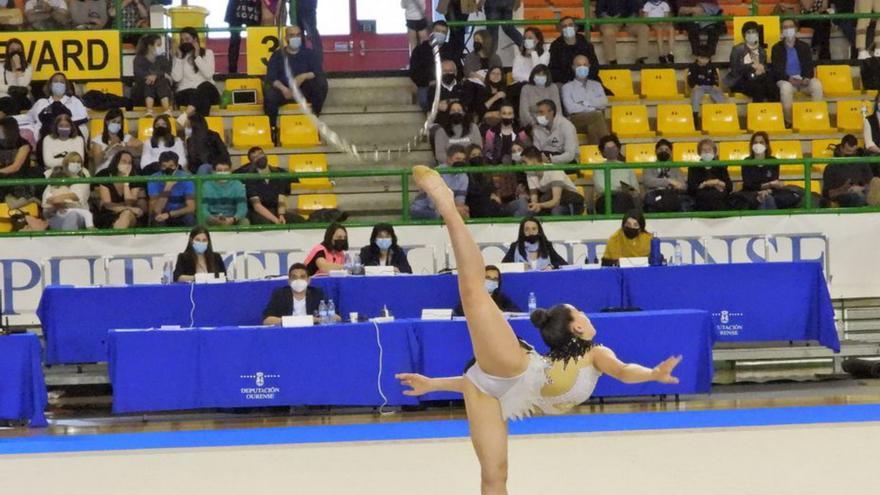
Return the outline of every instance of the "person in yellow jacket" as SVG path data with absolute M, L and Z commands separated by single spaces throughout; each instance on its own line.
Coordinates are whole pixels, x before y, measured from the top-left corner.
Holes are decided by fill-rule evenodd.
M 624 217 L 621 228 L 616 231 L 609 239 L 603 257 L 603 265 L 618 265 L 621 258 L 638 257 L 648 257 L 651 250 L 651 242 L 653 235 L 645 230 L 646 223 L 643 213 L 638 210 L 631 210 Z

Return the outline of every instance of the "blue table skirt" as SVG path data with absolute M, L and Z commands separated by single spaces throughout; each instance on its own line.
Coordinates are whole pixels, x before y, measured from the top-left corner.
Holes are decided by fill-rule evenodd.
M 46 427 L 47 423 L 44 413 L 48 400 L 41 362 L 41 351 L 39 337 L 30 333 L 20 335 L 0 336 L 0 419 L 16 421 L 28 421 L 31 427 Z
M 204 408 L 312 405 L 377 406 L 385 402 L 378 391 L 379 355 L 374 324 L 365 323 L 292 329 L 259 327 L 176 330 L 115 330 L 110 332 L 110 376 L 114 391 L 114 412 L 120 413 Z M 682 381 L 679 385 L 642 384 L 626 386 L 602 377 L 596 396 L 625 396 L 704 393 L 710 390 L 712 374 L 711 337 L 707 313 L 696 311 L 672 311 L 592 315 L 603 341 L 613 348 L 621 359 L 652 365 L 673 354 L 686 356 L 677 372 Z M 465 321 L 430 321 L 400 320 L 379 325 L 382 349 L 382 388 L 389 405 L 417 405 L 419 400 L 402 395 L 403 389 L 393 377 L 395 373 L 416 371 L 435 376 L 459 376 L 472 354 Z M 542 350 L 543 346 L 536 331 L 526 319 L 513 320 L 515 331 Z M 461 399 L 459 394 L 432 394 L 422 400 Z
M 681 382 L 676 385 L 653 383 L 627 385 L 607 376 L 601 376 L 593 397 L 637 396 L 671 394 L 697 394 L 710 392 L 713 373 L 712 352 L 713 338 L 709 316 L 706 312 L 690 310 L 652 312 L 594 314 L 588 315 L 597 330 L 596 342 L 611 348 L 621 361 L 638 363 L 650 368 L 668 357 L 681 354 L 684 358 L 675 371 Z M 417 337 L 421 345 L 421 368 L 427 376 L 453 376 L 462 374 L 464 365 L 473 355 L 469 334 L 464 321 L 447 322 L 414 322 Z M 517 335 L 534 346 L 541 353 L 548 352 L 538 332 L 527 319 L 514 319 L 509 321 Z M 460 398 L 459 394 L 436 393 L 426 395 L 423 400 L 442 400 Z

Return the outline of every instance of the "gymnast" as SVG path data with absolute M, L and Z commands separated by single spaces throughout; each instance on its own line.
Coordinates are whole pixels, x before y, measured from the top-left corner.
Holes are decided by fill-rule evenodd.
M 452 192 L 436 171 L 424 166 L 416 166 L 413 170 L 414 181 L 434 202 L 447 227 L 458 266 L 459 291 L 473 347 L 475 363 L 467 369 L 463 377 L 429 378 L 418 374 L 402 373 L 395 376 L 408 388 L 403 394 L 416 397 L 436 390 L 463 393 L 472 443 L 481 467 L 481 494 L 507 494 L 507 419 L 519 419 L 533 413 L 562 414 L 590 398 L 600 374 L 605 373 L 625 383 L 658 382 L 669 384 L 679 383 L 672 373 L 682 356 L 670 357 L 652 369 L 619 361 L 611 349 L 592 343 L 596 330 L 584 313 L 567 304 L 559 304 L 547 310 L 538 309 L 531 314 L 531 321 L 539 330 L 550 351 L 547 356 L 543 356 L 517 337 L 485 288 L 485 264 L 481 253 L 456 208 Z

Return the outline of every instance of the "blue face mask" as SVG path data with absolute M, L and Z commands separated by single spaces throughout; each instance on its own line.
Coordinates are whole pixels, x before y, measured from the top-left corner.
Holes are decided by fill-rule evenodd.
M 587 78 L 589 74 L 589 67 L 587 66 L 578 66 L 575 70 L 575 74 L 578 79 L 587 79 Z
M 62 96 L 66 93 L 67 87 L 65 83 L 61 82 L 53 82 L 51 85 L 51 91 L 54 96 L 58 97 Z
M 495 292 L 499 287 L 499 283 L 498 281 L 486 279 L 484 283 L 486 288 L 487 292 L 491 294 Z
M 288 39 L 288 43 L 291 48 L 295 50 L 299 50 L 302 46 L 302 38 L 300 37 L 292 37 Z
M 441 32 L 433 32 L 432 34 L 432 38 L 435 44 L 440 45 L 444 44 L 446 41 L 446 34 Z
M 378 248 L 382 251 L 388 251 L 392 245 L 392 239 L 390 238 L 376 238 L 375 242 Z
M 562 33 L 564 37 L 569 38 L 573 38 L 576 34 L 576 28 L 572 26 L 568 26 L 563 28 Z
M 539 247 L 539 243 L 537 242 L 531 243 L 533 242 L 525 242 L 525 248 L 527 252 L 534 252 L 538 251 Z
M 192 246 L 195 253 L 201 255 L 207 251 L 208 247 L 208 242 L 202 241 L 193 241 Z
M 536 86 L 546 86 L 547 82 L 547 77 L 543 75 L 536 75 L 533 80 Z

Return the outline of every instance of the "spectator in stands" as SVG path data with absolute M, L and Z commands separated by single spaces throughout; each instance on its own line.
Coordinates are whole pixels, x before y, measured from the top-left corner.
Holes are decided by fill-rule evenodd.
M 811 46 L 813 53 L 819 60 L 831 60 L 830 47 L 830 43 L 831 21 L 825 20 L 801 20 L 800 27 L 808 28 L 812 30 Z M 829 7 L 829 0 L 800 0 L 800 15 L 807 15 L 826 14 Z
M 304 221 L 295 211 L 288 211 L 287 197 L 290 193 L 291 180 L 268 180 L 245 180 L 246 193 L 249 203 L 249 209 L 248 218 L 250 223 L 256 225 L 295 223 Z M 285 173 L 280 169 L 269 165 L 263 148 L 253 147 L 248 152 L 248 164 L 237 169 L 234 173 L 249 173 L 270 174 Z
M 662 64 L 673 64 L 675 61 L 673 52 L 675 37 L 675 27 L 670 23 L 654 23 L 652 27 L 656 35 L 658 47 L 659 61 Z M 672 10 L 669 4 L 666 0 L 648 0 L 641 9 L 644 17 L 653 19 L 671 17 Z M 663 48 L 665 38 L 666 49 Z M 638 53 L 646 53 L 641 51 Z
M 602 266 L 619 266 L 621 258 L 648 257 L 650 254 L 653 235 L 646 231 L 646 221 L 641 211 L 636 209 L 628 211 L 623 219 L 621 227 L 608 239 L 602 258 Z
M 9 179 L 42 178 L 37 162 L 30 159 L 32 147 L 20 134 L 18 122 L 15 118 L 7 116 L 0 121 L 0 178 Z M 10 209 L 21 208 L 32 203 L 40 204 L 35 186 L 0 186 L 0 201 L 6 203 Z
M 579 190 L 563 170 L 549 170 L 537 172 L 527 172 L 527 181 L 530 197 L 527 208 L 532 215 L 581 215 L 584 210 L 584 199 Z M 551 163 L 548 157 L 535 147 L 527 147 L 522 154 L 524 165 L 537 166 Z
M 501 263 L 526 263 L 531 270 L 539 271 L 556 269 L 568 264 L 555 250 L 545 234 L 541 223 L 538 218 L 531 216 L 520 221 L 517 241 L 511 244 Z
M 726 166 L 718 166 L 710 167 L 688 167 L 688 194 L 695 199 L 695 210 L 700 211 L 722 211 L 729 208 L 729 196 L 733 186 Z M 716 144 L 710 138 L 704 138 L 698 144 L 701 162 L 718 161 L 718 153 Z
M 410 53 L 421 43 L 428 39 L 428 23 L 425 10 L 425 3 L 420 0 L 401 0 L 401 6 L 405 11 L 405 15 Z
M 801 201 L 803 194 L 803 190 L 787 187 L 779 178 L 779 165 L 774 165 L 742 166 L 742 191 L 735 193 L 731 196 L 732 206 L 739 209 L 784 209 L 796 207 Z M 750 141 L 750 153 L 746 160 L 755 160 L 776 159 L 773 155 L 769 137 L 766 132 L 760 131 L 753 134 Z
M 870 166 L 866 163 L 853 163 L 845 164 L 830 162 L 823 171 L 823 181 L 822 194 L 825 199 L 832 202 L 841 207 L 862 207 L 869 203 L 869 197 L 874 205 L 880 204 L 880 179 L 875 178 Z M 864 155 L 864 151 L 858 147 L 858 139 L 854 136 L 849 134 L 844 136 L 834 152 L 835 157 L 855 158 Z
M 503 292 L 501 287 L 502 281 L 501 273 L 498 267 L 488 264 L 485 268 L 485 286 L 491 297 L 501 311 L 509 313 L 519 313 L 522 311 L 518 305 Z M 464 316 L 463 306 L 460 302 L 453 312 L 454 316 Z
M 488 170 L 484 173 L 474 173 L 468 174 L 468 187 L 466 201 L 471 218 L 485 218 L 511 216 L 526 216 L 529 212 L 527 199 L 514 196 L 510 201 L 504 201 L 498 193 L 496 186 L 495 178 L 487 164 L 480 146 L 473 144 L 467 147 L 466 152 L 468 159 L 468 165 L 472 167 L 484 167 Z
M 158 165 L 160 157 L 164 152 L 169 151 L 174 152 L 178 159 L 181 166 L 187 169 L 188 161 L 186 156 L 184 140 L 177 138 L 171 130 L 171 121 L 168 115 L 162 114 L 154 118 L 153 127 L 153 133 L 149 140 L 143 144 L 143 148 L 140 165 L 144 175 L 152 175 L 160 169 Z
M 578 55 L 583 55 L 587 57 L 591 66 L 598 68 L 599 64 L 594 47 L 585 36 L 577 31 L 574 18 L 567 16 L 560 18 L 558 26 L 561 35 L 550 45 L 550 62 L 549 66 L 553 82 L 561 85 L 573 79 L 575 74 L 572 69 L 574 58 Z M 598 69 L 591 74 L 590 78 L 601 82 Z
M 471 80 L 466 81 L 463 86 L 462 104 L 469 109 L 476 115 L 478 122 L 488 127 L 497 124 L 500 119 L 500 109 L 502 104 L 507 101 L 508 89 L 501 66 L 497 66 L 490 69 L 483 80 L 478 83 Z
M 336 223 L 332 223 L 327 228 L 322 242 L 313 247 L 306 257 L 304 262 L 307 266 L 308 274 L 311 276 L 316 274 L 325 275 L 335 270 L 343 270 L 346 263 L 346 253 L 349 248 L 347 232 L 346 228 L 340 224 Z
M 25 15 L 31 28 L 38 30 L 58 30 L 71 27 L 72 23 L 69 9 L 65 0 L 28 0 L 25 5 Z
M 649 26 L 643 23 L 615 24 L 600 24 L 599 29 L 602 35 L 602 49 L 606 63 L 610 65 L 616 65 L 618 60 L 617 53 L 617 37 L 619 32 L 624 32 L 636 37 L 637 41 L 636 55 L 635 59 L 637 64 L 645 63 L 648 50 Z M 597 0 L 595 14 L 599 19 L 617 18 L 638 18 L 644 3 L 637 0 Z M 665 57 L 661 57 L 662 62 Z
M 150 28 L 150 23 L 149 21 L 150 13 L 151 0 L 122 0 L 121 5 L 121 28 L 127 29 Z M 127 35 L 122 38 L 124 43 L 138 44 L 141 35 Z M 115 2 L 111 2 L 109 9 L 111 18 L 116 18 Z
M 49 230 L 70 230 L 93 229 L 94 225 L 93 215 L 89 209 L 90 185 L 82 183 L 78 184 L 47 186 L 43 193 L 42 209 L 44 218 L 48 223 Z M 47 178 L 56 179 L 89 177 L 88 172 L 83 166 L 83 157 L 79 153 L 71 152 L 64 159 L 61 166 L 56 167 L 47 172 Z
M 210 115 L 211 106 L 220 103 L 220 95 L 213 81 L 215 70 L 215 60 L 213 50 L 202 47 L 199 35 L 192 27 L 181 29 L 179 45 L 175 48 L 171 72 L 171 78 L 176 84 L 175 100 L 178 106 L 184 109 L 184 114 L 177 120 L 183 127 L 186 119 L 196 113 L 205 116 Z
M 435 68 L 432 45 L 437 44 L 440 48 L 441 59 L 453 61 L 451 46 L 446 42 L 449 30 L 448 25 L 443 21 L 435 21 L 432 26 L 431 37 L 414 48 L 411 53 L 409 67 L 409 76 L 417 88 L 417 102 L 425 113 L 430 111 L 433 101 L 429 99 L 429 90 L 431 86 L 436 85 L 435 76 Z M 454 70 L 449 73 L 454 74 L 458 71 Z
M 705 46 L 710 59 L 715 55 L 720 34 L 726 34 L 727 30 L 726 24 L 722 21 L 683 22 L 684 28 L 687 32 L 692 53 L 696 54 L 701 46 Z M 722 15 L 722 11 L 717 0 L 677 0 L 678 16 L 690 16 L 701 17 Z M 700 38 L 705 35 L 707 39 L 705 43 Z
M 317 0 L 298 0 L 296 9 L 298 26 L 303 34 L 309 37 L 310 43 L 310 47 L 315 53 L 318 59 L 319 65 L 322 65 L 323 48 L 321 36 L 318 30 L 317 17 Z M 275 25 L 274 21 L 271 25 Z
M 149 207 L 151 214 L 151 222 L 153 226 L 169 227 L 188 226 L 195 226 L 195 185 L 189 181 L 166 182 L 151 182 L 147 184 L 147 191 L 149 198 Z M 159 177 L 167 176 L 185 177 L 191 175 L 179 166 L 179 156 L 174 151 L 163 151 L 158 160 L 160 169 L 151 175 Z
M 833 22 L 838 27 L 850 44 L 850 59 L 855 60 L 858 56 L 858 51 L 856 48 L 856 19 L 840 19 Z M 831 6 L 837 14 L 854 13 L 855 5 L 855 0 L 831 0 Z M 869 25 L 868 31 L 871 30 Z
M 71 153 L 76 153 L 81 157 L 86 155 L 86 141 L 79 133 L 79 129 L 74 125 L 69 115 L 61 114 L 55 120 L 49 133 L 39 141 L 37 146 L 38 158 L 45 170 L 50 171 L 54 168 L 62 166 L 66 156 Z
M 27 59 L 23 44 L 18 38 L 10 38 L 6 44 L 6 51 L 3 64 L 0 68 L 0 101 L 7 101 L 9 111 L 14 115 L 30 109 L 32 105 L 30 98 L 30 86 L 33 74 L 33 68 Z
M 372 231 L 369 245 L 363 247 L 360 252 L 360 261 L 363 266 L 393 266 L 396 273 L 412 273 L 412 269 L 408 261 L 406 251 L 398 245 L 398 239 L 392 225 L 388 223 L 380 223 L 375 225 Z
M 863 121 L 863 132 L 864 148 L 868 155 L 880 155 L 880 92 L 875 97 L 873 105 L 873 113 L 869 115 L 865 114 Z M 880 176 L 880 173 L 875 173 L 875 175 Z
M 80 135 L 89 136 L 88 124 L 89 118 L 87 110 L 80 99 L 75 96 L 74 86 L 63 73 L 58 72 L 52 75 L 43 88 L 45 97 L 36 101 L 29 111 L 27 120 L 32 124 L 36 135 L 43 136 L 57 116 L 62 113 L 67 113 L 72 116 L 73 123 L 79 127 Z M 43 132 L 43 126 L 48 128 Z
M 25 13 L 24 8 L 25 4 L 25 0 L 7 0 L 0 3 L 4 6 L 0 8 L 0 30 L 5 31 L 20 30 L 25 24 Z
M 771 54 L 771 71 L 777 83 L 783 108 L 784 117 L 787 125 L 790 126 L 792 121 L 792 106 L 795 93 L 800 92 L 810 95 L 813 101 L 823 101 L 823 90 L 821 82 L 815 75 L 815 65 L 813 61 L 810 47 L 804 42 L 796 39 L 797 29 L 795 21 L 791 19 L 784 19 L 782 23 L 782 39 L 773 46 Z
M 583 55 L 579 55 L 574 58 L 573 68 L 575 75 L 575 79 L 565 84 L 562 88 L 561 95 L 565 111 L 578 133 L 583 133 L 587 135 L 587 144 L 597 144 L 602 137 L 608 135 L 609 132 L 604 113 L 609 104 L 608 98 L 601 83 L 589 79 L 589 74 L 593 69 L 589 64 L 588 58 Z
M 755 102 L 779 101 L 779 92 L 775 78 L 768 64 L 769 62 L 765 48 L 759 43 L 759 25 L 753 21 L 747 21 L 742 27 L 743 42 L 736 45 L 732 48 L 730 56 L 730 69 L 724 80 L 725 84 L 733 92 L 743 93 L 751 98 Z
M 328 93 L 328 85 L 319 57 L 314 50 L 304 47 L 301 29 L 297 25 L 286 28 L 287 45 L 284 49 L 276 50 L 269 59 L 266 80 L 267 85 L 264 100 L 264 108 L 268 116 L 277 141 L 277 118 L 280 107 L 286 103 L 294 102 L 294 96 L 290 86 L 293 81 L 289 80 L 287 69 L 289 67 L 292 76 L 315 115 L 320 115 Z
M 538 65 L 534 67 L 529 78 L 529 83 L 522 87 L 520 94 L 519 107 L 519 120 L 521 125 L 526 128 L 534 126 L 537 122 L 538 103 L 547 100 L 552 101 L 557 108 L 562 108 L 560 93 L 560 85 L 554 84 L 549 68 L 544 65 Z
M 102 29 L 106 27 L 109 21 L 108 4 L 107 0 L 77 0 L 69 3 L 69 11 L 72 24 L 75 29 Z
M 134 74 L 134 83 L 132 89 L 132 100 L 137 104 L 143 103 L 146 108 L 145 116 L 153 116 L 154 106 L 157 100 L 165 113 L 171 109 L 171 98 L 173 94 L 171 83 L 171 63 L 166 55 L 163 40 L 156 34 L 147 34 L 139 39 L 133 64 Z
M 441 0 L 436 6 L 436 12 L 444 16 L 447 21 L 467 21 L 471 12 L 464 12 L 462 8 L 461 0 Z M 463 58 L 463 54 L 465 47 L 465 35 L 468 27 L 450 28 L 446 41 L 450 47 L 452 54 L 451 59 L 459 61 Z
M 491 67 L 502 67 L 502 62 L 499 56 L 494 52 L 491 35 L 485 30 L 479 30 L 473 34 L 473 51 L 465 57 L 463 69 L 466 78 L 482 81 Z
M 195 113 L 188 121 L 184 129 L 188 167 L 191 172 L 201 174 L 210 174 L 218 164 L 230 164 L 231 160 L 228 149 L 221 136 L 215 131 L 210 129 L 205 118 Z
M 501 103 L 499 114 L 500 119 L 499 123 L 487 130 L 485 136 L 483 149 L 485 157 L 487 163 L 496 164 L 506 163 L 510 163 L 510 156 L 512 152 L 513 143 L 518 141 L 524 143 L 529 139 L 526 130 L 517 124 L 515 118 L 514 108 L 512 104 L 508 102 Z
M 544 45 L 544 37 L 542 32 L 537 28 L 533 27 L 529 27 L 525 29 L 522 47 L 514 51 L 514 59 L 512 69 L 512 77 L 514 82 L 521 84 L 530 83 L 533 69 L 540 65 L 547 66 L 550 61 L 550 54 Z
M 513 19 L 513 12 L 519 9 L 521 4 L 521 0 L 477 0 L 477 10 L 483 9 L 487 20 L 492 21 L 509 21 Z M 515 50 L 523 45 L 523 36 L 515 26 L 509 25 L 504 25 L 501 28 L 510 40 L 516 45 Z M 494 52 L 500 48 L 499 27 L 494 26 L 489 28 L 489 33 L 491 34 L 492 50 Z
M 690 209 L 691 205 L 686 192 L 686 180 L 679 167 L 668 167 L 664 168 L 648 168 L 643 171 L 643 182 L 646 192 L 644 200 L 644 209 L 648 212 L 675 212 Z M 668 162 L 672 160 L 672 143 L 665 139 L 660 139 L 655 145 L 655 151 L 657 162 Z
M 466 199 L 469 186 L 469 179 L 467 174 L 461 173 L 441 174 L 447 185 L 453 192 L 457 208 L 460 214 L 466 219 L 470 217 L 469 209 L 466 203 Z M 424 192 L 420 192 L 409 206 L 412 219 L 438 219 L 439 215 L 433 202 Z M 467 165 L 467 153 L 463 144 L 452 144 L 446 148 L 444 159 L 438 163 L 440 167 L 463 167 Z
M 147 210 L 146 195 L 143 183 L 133 183 L 123 182 L 110 184 L 100 184 L 96 187 L 99 198 L 99 206 L 95 218 L 95 224 L 100 228 L 127 229 L 137 227 L 141 222 Z M 114 177 L 132 177 L 137 175 L 134 165 L 134 156 L 127 150 L 121 150 L 114 155 L 105 171 L 107 176 Z
M 228 0 L 224 21 L 231 27 L 244 27 L 260 26 L 262 22 L 262 0 Z M 229 73 L 233 74 L 238 72 L 238 66 L 242 36 L 240 31 L 230 31 L 230 38 L 228 52 L 228 63 Z
M 221 226 L 248 225 L 247 214 L 248 213 L 246 191 L 244 184 L 237 180 L 219 180 L 203 182 L 203 199 L 200 205 L 206 224 L 210 226 Z M 231 175 L 231 166 L 228 161 L 215 164 L 212 172 L 217 175 L 227 176 Z
M 532 143 L 544 154 L 550 156 L 551 162 L 555 164 L 576 163 L 579 157 L 579 145 L 577 135 L 577 131 L 572 123 L 558 112 L 555 102 L 547 99 L 538 104 L 536 120 L 537 125 L 532 128 Z
M 694 116 L 694 121 L 697 126 L 701 125 L 700 117 L 702 104 L 705 95 L 709 95 L 713 103 L 723 103 L 728 100 L 719 86 L 719 78 L 717 69 L 711 62 L 711 55 L 706 46 L 701 46 L 695 53 L 695 60 L 688 66 L 687 79 L 687 83 L 691 90 L 691 103 Z
M 91 159 L 96 173 L 106 169 L 117 153 L 124 150 L 140 152 L 144 144 L 131 134 L 124 132 L 124 114 L 119 108 L 109 109 L 103 120 L 103 129 L 100 135 L 93 136 L 89 147 Z
M 173 274 L 173 280 L 177 282 L 191 282 L 195 280 L 195 275 L 201 273 L 215 274 L 215 276 L 226 275 L 225 263 L 220 255 L 214 251 L 209 231 L 203 226 L 195 226 L 189 233 L 188 242 L 184 251 L 178 255 Z
M 638 180 L 634 169 L 610 169 L 610 183 L 612 198 L 612 213 L 622 213 L 633 209 L 640 203 Z M 601 138 L 598 147 L 600 152 L 605 159 L 606 163 L 623 163 L 622 147 L 618 138 L 614 133 Z M 595 169 L 593 175 L 593 190 L 596 197 L 595 206 L 595 211 L 605 213 L 605 195 L 606 191 L 605 174 L 604 169 Z
M 482 147 L 482 139 L 478 126 L 473 123 L 473 119 L 466 111 L 464 106 L 461 102 L 452 100 L 448 108 L 448 117 L 445 122 L 435 131 L 433 139 L 434 147 L 435 159 L 437 163 L 446 163 L 445 159 L 448 157 L 447 150 L 451 145 L 458 145 L 464 147 L 471 144 L 476 144 Z
M 288 274 L 288 285 L 274 290 L 268 303 L 263 313 L 263 325 L 281 325 L 283 316 L 305 316 L 312 315 L 317 323 L 319 322 L 318 311 L 321 302 L 325 300 L 324 292 L 320 288 L 309 286 L 310 278 L 306 265 L 302 263 L 294 263 L 290 268 Z M 341 321 L 339 315 L 334 315 L 334 321 Z
M 464 92 L 463 85 L 455 63 L 449 60 L 443 60 L 441 63 L 441 74 L 440 97 L 438 107 L 438 113 L 436 123 L 442 126 L 447 124 L 450 103 L 453 101 L 462 101 Z M 429 106 L 433 104 L 434 99 L 437 88 L 434 86 L 430 86 L 428 96 Z
M 869 29 L 869 24 L 873 24 L 872 18 L 859 18 L 856 23 L 855 47 L 858 51 L 858 60 L 864 60 L 872 56 L 876 57 L 880 56 L 880 30 L 875 27 L 873 44 L 874 48 L 873 53 L 869 53 L 867 49 L 870 45 L 867 42 L 867 36 Z M 878 5 L 871 0 L 856 0 L 855 9 L 857 13 L 877 13 L 880 9 Z

